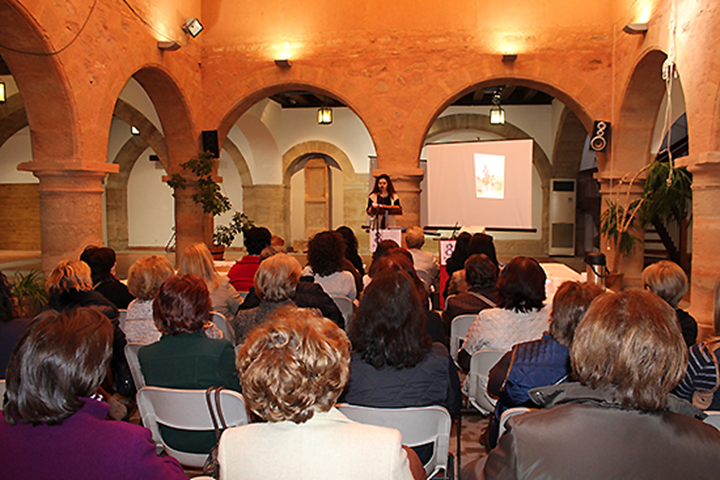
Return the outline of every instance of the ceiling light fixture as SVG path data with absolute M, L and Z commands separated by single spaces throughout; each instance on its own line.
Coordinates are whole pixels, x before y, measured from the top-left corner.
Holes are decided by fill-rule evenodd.
M 502 62 L 505 63 L 511 63 L 515 61 L 517 59 L 518 55 L 516 54 L 503 54 L 502 58 Z
M 490 109 L 490 123 L 493 125 L 504 125 L 505 121 L 505 114 L 504 110 L 501 105 L 501 94 L 499 89 L 494 93 L 492 101 L 493 105 Z
M 158 41 L 157 44 L 157 48 L 164 51 L 175 51 L 181 48 L 181 46 L 178 42 L 174 41 Z
M 623 31 L 628 34 L 632 35 L 637 34 L 643 34 L 647 32 L 648 28 L 648 22 L 644 23 L 629 23 L 624 26 Z
M 200 34 L 204 27 L 197 18 L 186 18 L 185 23 L 182 27 L 182 30 L 189 34 L 194 38 Z
M 7 94 L 6 87 L 5 83 L 1 80 L 0 81 L 0 103 L 5 103 L 7 100 Z
M 275 59 L 274 62 L 277 67 L 284 69 L 288 69 L 292 66 L 289 59 Z
M 320 125 L 327 125 L 332 124 L 333 120 L 333 112 L 332 108 L 322 105 L 318 110 L 317 123 Z
M 131 129 L 131 134 L 137 136 L 135 135 L 140 135 L 140 131 L 139 130 L 136 126 L 132 125 L 130 131 Z

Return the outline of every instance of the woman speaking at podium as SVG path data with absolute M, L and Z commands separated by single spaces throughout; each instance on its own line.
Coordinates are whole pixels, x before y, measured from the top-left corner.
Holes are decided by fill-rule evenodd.
M 376 179 L 374 187 L 368 198 L 367 214 L 374 217 L 373 226 L 376 229 L 384 229 L 394 224 L 394 216 L 402 214 L 402 208 L 394 187 L 391 180 L 387 174 L 381 174 Z

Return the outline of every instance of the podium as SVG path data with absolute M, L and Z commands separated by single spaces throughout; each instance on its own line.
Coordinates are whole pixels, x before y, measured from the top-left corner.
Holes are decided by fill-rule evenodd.
M 402 207 L 398 205 L 375 205 L 369 208 L 368 213 L 373 216 L 370 226 L 370 251 L 374 252 L 378 244 L 383 240 L 394 240 L 398 245 L 402 245 L 402 228 L 393 228 L 388 226 L 389 215 L 402 215 Z

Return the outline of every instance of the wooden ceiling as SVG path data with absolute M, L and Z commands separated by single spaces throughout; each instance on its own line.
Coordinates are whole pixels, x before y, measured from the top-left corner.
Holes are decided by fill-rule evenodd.
M 492 99 L 496 91 L 500 92 L 502 105 L 550 105 L 553 99 L 550 95 L 531 88 L 511 85 L 493 87 L 477 89 L 462 96 L 452 103 L 453 106 L 492 106 Z M 287 91 L 269 97 L 284 108 L 318 108 L 324 105 L 332 107 L 346 106 L 332 97 L 305 91 Z

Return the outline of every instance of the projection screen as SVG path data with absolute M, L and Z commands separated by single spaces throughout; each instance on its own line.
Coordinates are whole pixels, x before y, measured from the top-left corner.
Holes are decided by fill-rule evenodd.
M 532 229 L 532 177 L 533 139 L 434 144 L 427 145 L 427 200 L 428 224 L 432 226 L 482 226 L 490 228 Z

